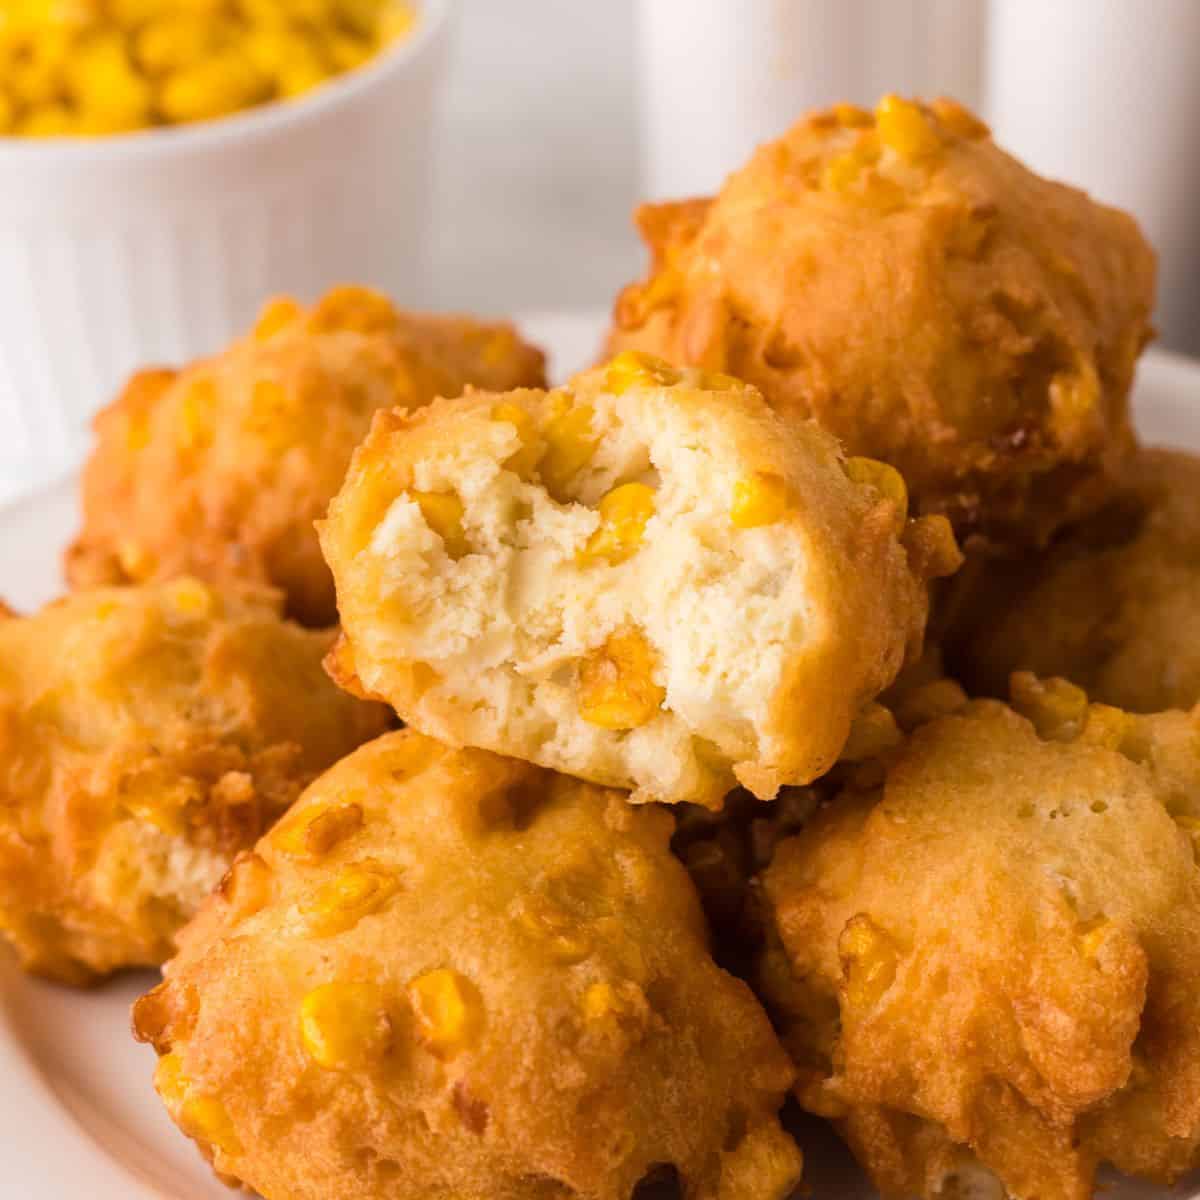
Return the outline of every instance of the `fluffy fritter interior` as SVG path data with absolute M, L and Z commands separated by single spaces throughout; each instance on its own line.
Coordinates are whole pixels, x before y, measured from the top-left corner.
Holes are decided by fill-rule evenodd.
M 30 617 L 0 619 L 0 925 L 27 969 L 67 982 L 83 983 L 121 967 L 159 964 L 173 952 L 173 934 L 196 910 L 240 849 L 247 849 L 322 768 L 388 726 L 387 710 L 340 693 L 325 677 L 320 663 L 334 636 L 282 621 L 277 593 L 210 588 L 189 578 L 167 584 L 76 593 Z
M 336 622 L 333 587 L 312 527 L 342 480 L 353 449 L 366 434 L 373 412 L 398 404 L 415 408 L 440 395 L 458 395 L 468 383 L 501 389 L 543 382 L 543 356 L 520 340 L 509 325 L 401 312 L 376 292 L 339 287 L 307 311 L 287 299 L 268 304 L 253 332 L 216 356 L 179 371 L 143 371 L 95 421 L 96 444 L 83 475 L 83 528 L 66 555 L 67 575 L 73 587 L 139 582 L 189 573 L 211 581 L 269 583 L 284 589 L 290 614 L 312 626 Z
M 228 1175 L 271 1197 L 503 1200 L 628 1200 L 645 1174 L 670 1166 L 695 1200 L 784 1200 L 799 1174 L 799 1153 L 775 1115 L 792 1074 L 787 1059 L 747 987 L 712 964 L 696 893 L 667 847 L 674 822 L 664 809 L 628 806 L 623 796 L 480 751 L 455 751 L 406 730 L 366 745 L 325 774 L 231 875 L 184 935 L 163 983 L 135 1006 L 135 1030 L 160 1051 L 156 1085 L 171 1114 Z
M 780 413 L 819 420 L 853 452 L 896 465 L 909 484 L 917 513 L 948 513 L 961 537 L 976 532 L 999 544 L 1036 544 L 1105 498 L 1113 470 L 1132 445 L 1126 402 L 1136 358 L 1150 334 L 1155 259 L 1130 216 L 1091 201 L 1084 193 L 1038 177 L 995 145 L 984 125 L 950 100 L 921 105 L 887 96 L 873 114 L 846 104 L 807 116 L 777 141 L 765 145 L 709 199 L 641 207 L 636 218 L 654 258 L 646 281 L 626 287 L 616 304 L 609 351 L 631 347 L 740 376 L 759 387 Z
M 1141 712 L 1191 706 L 1200 700 L 1200 459 L 1185 452 L 1151 448 L 1138 453 L 1124 479 L 1124 495 L 1095 519 L 1074 530 L 1044 555 L 1012 562 L 980 560 L 962 583 L 966 594 L 955 598 L 956 617 L 949 634 L 955 668 L 980 692 L 1002 695 L 1014 670 L 1069 677 L 1100 701 Z
M 1200 879 L 1195 857 L 1200 810 L 1200 717 L 1180 711 L 1142 718 L 1096 703 L 1064 680 L 1015 679 L 1013 700 L 1026 716 L 998 701 L 963 702 L 958 714 L 933 719 L 877 765 L 881 786 L 850 788 L 780 849 L 763 880 L 777 939 L 763 960 L 761 981 L 801 1074 L 796 1093 L 807 1108 L 835 1120 L 884 1193 L 934 1196 L 972 1163 L 992 1170 L 1011 1195 L 1086 1200 L 1099 1164 L 1166 1181 L 1200 1163 Z
M 357 458 L 320 534 L 337 583 L 344 633 L 336 669 L 392 703 L 413 726 L 452 743 L 480 745 L 600 782 L 636 789 L 634 799 L 718 803 L 737 779 L 761 796 L 818 775 L 835 759 L 857 710 L 888 683 L 920 639 L 926 610 L 925 576 L 956 566 L 957 550 L 946 524 L 906 522 L 902 481 L 882 464 L 843 461 L 835 442 L 810 423 L 787 429 L 751 388 L 630 355 L 551 393 L 475 394 L 410 415 L 381 415 Z

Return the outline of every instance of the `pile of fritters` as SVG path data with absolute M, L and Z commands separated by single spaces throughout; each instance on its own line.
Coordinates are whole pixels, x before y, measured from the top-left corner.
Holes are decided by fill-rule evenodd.
M 164 979 L 135 1005 L 134 1030 L 159 1053 L 155 1084 L 171 1116 L 225 1178 L 275 1200 L 633 1200 L 788 1200 L 801 1178 L 801 1152 L 781 1119 L 785 1097 L 836 1127 L 883 1194 L 932 1197 L 989 1191 L 1023 1200 L 1087 1200 L 1104 1165 L 1166 1183 L 1200 1166 L 1200 670 L 1186 641 L 1200 593 L 1200 464 L 1186 453 L 1136 447 L 1128 394 L 1149 326 L 1155 260 L 1130 218 L 1024 169 L 959 105 L 885 98 L 873 114 L 844 104 L 808 117 L 731 177 L 718 196 L 641 210 L 653 266 L 617 299 L 608 362 L 547 390 L 540 355 L 507 327 L 402 314 L 375 293 L 342 288 L 308 310 L 277 301 L 249 339 L 186 371 L 144 373 L 97 423 L 98 445 L 85 474 L 84 528 L 67 556 L 74 596 L 0 629 L 0 924 L 29 968 L 71 982 L 165 960 Z

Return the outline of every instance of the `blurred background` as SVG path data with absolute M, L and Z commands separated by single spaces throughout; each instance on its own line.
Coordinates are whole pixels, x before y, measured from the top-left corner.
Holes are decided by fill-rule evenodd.
M 1200 354 L 1200 89 L 1200 4 L 1195 0 L 866 0 L 612 0 L 602 5 L 543 0 L 464 0 L 437 153 L 431 297 L 439 304 L 495 311 L 603 306 L 644 264 L 629 218 L 636 200 L 709 191 L 762 140 L 779 134 L 802 109 L 844 98 L 870 106 L 883 92 L 949 94 L 983 111 L 1000 141 L 1039 171 L 1072 182 L 1137 214 L 1160 251 L 1160 344 Z

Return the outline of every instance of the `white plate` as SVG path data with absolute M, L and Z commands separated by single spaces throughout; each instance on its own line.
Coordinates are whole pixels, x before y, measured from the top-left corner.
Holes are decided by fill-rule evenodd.
M 155 980 L 149 973 L 125 976 L 88 994 L 71 991 L 22 977 L 7 950 L 0 953 L 0 1196 L 34 1200 L 225 1200 L 232 1194 L 215 1181 L 192 1147 L 168 1122 L 150 1088 L 153 1052 L 134 1043 L 129 1032 L 129 1004 Z M 58 558 L 75 525 L 75 477 L 71 477 L 0 511 L 0 596 L 23 611 L 46 601 L 60 589 Z M 1200 451 L 1200 363 L 1152 352 L 1142 365 L 1135 396 L 1136 423 L 1147 442 L 1176 444 Z M 596 356 L 604 318 L 590 315 L 541 315 L 522 322 L 529 336 L 552 351 L 554 374 L 561 377 Z M 871 1194 L 839 1146 L 815 1125 L 802 1130 L 808 1154 L 807 1182 L 815 1194 L 854 1200 Z M 1149 1200 L 1169 1193 L 1121 1181 L 1108 1190 L 1109 1200 Z

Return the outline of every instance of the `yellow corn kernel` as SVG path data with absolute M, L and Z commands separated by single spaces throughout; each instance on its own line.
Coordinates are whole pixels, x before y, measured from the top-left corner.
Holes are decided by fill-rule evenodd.
M 262 910 L 271 900 L 274 888 L 274 879 L 271 870 L 260 856 L 253 852 L 242 852 L 234 862 L 218 884 L 217 893 L 237 920 L 244 920 Z
M 333 288 L 318 301 L 309 318 L 309 328 L 315 332 L 357 332 L 363 334 L 390 333 L 397 327 L 399 316 L 394 306 L 386 296 L 369 288 L 348 285 Z
M 787 483 L 781 476 L 759 472 L 749 478 L 735 482 L 730 513 L 731 521 L 736 528 L 745 529 L 773 524 L 782 518 L 790 504 Z
M 17 131 L 21 136 L 37 138 L 51 138 L 73 136 L 78 133 L 78 124 L 74 113 L 64 104 L 50 103 L 28 111 L 18 124 Z
M 1190 839 L 1195 857 L 1200 863 L 1200 818 L 1188 815 L 1177 815 L 1174 819 L 1179 827 Z
M 189 1085 L 188 1081 L 183 1071 L 181 1055 L 171 1052 L 160 1057 L 157 1063 L 154 1076 L 154 1085 L 158 1093 L 169 1106 L 173 1107 L 182 1102 Z
M 870 112 L 854 104 L 842 102 L 833 106 L 833 114 L 838 124 L 846 128 L 860 128 L 872 126 L 875 120 Z
M 637 1024 L 645 1021 L 649 1009 L 643 990 L 634 981 L 626 981 L 617 987 L 607 982 L 592 983 L 585 991 L 581 1005 L 585 1021 L 594 1024 L 611 1020 L 624 1024 Z
M 337 33 L 331 38 L 327 49 L 331 61 L 337 71 L 344 72 L 353 70 L 363 65 L 373 56 L 375 48 L 370 40 L 345 33 Z
M 305 1051 L 317 1065 L 330 1070 L 362 1069 L 387 1053 L 392 1032 L 383 990 L 374 983 L 333 982 L 319 986 L 306 994 L 301 1004 L 300 1035 Z
M 621 395 L 633 387 L 663 387 L 679 383 L 681 373 L 664 360 L 641 351 L 628 350 L 618 353 L 608 364 L 605 375 L 605 388 L 614 395 Z
M 559 965 L 574 965 L 589 957 L 593 949 L 593 939 L 582 914 L 570 912 L 544 894 L 534 893 L 522 900 L 516 912 L 517 920 L 521 928 L 538 946 L 543 947 L 550 958 Z
M 118 543 L 116 554 L 121 570 L 130 580 L 138 581 L 150 578 L 156 567 L 157 561 L 153 553 L 139 543 L 127 538 Z
M 863 167 L 861 159 L 852 152 L 846 152 L 835 156 L 827 161 L 821 173 L 820 183 L 823 190 L 841 192 L 847 190 L 857 179 Z
M 516 429 L 521 442 L 521 448 L 506 459 L 503 465 L 523 479 L 529 480 L 535 471 L 541 452 L 535 417 L 521 406 L 511 402 L 503 402 L 492 409 L 491 416 L 493 420 L 512 424 Z
M 882 143 L 906 161 L 913 161 L 933 155 L 940 151 L 941 143 L 933 126 L 918 105 L 894 95 L 888 95 L 881 100 L 876 110 L 877 127 Z
M 206 1143 L 229 1155 L 241 1153 L 240 1141 L 224 1106 L 212 1096 L 191 1096 L 192 1084 L 183 1071 L 181 1057 L 176 1053 L 170 1053 L 159 1059 L 155 1074 L 155 1087 L 171 1111 L 183 1132 L 195 1140 Z
M 1104 943 L 1117 933 L 1117 928 L 1113 922 L 1103 917 L 1098 917 L 1084 924 L 1081 928 L 1079 939 L 1080 950 L 1086 958 L 1094 960 L 1099 954 Z
M 340 843 L 358 831 L 363 826 L 363 810 L 357 803 L 349 803 L 327 807 L 313 815 L 311 809 L 300 812 L 282 822 L 272 834 L 272 842 L 279 851 L 293 857 L 314 861 L 326 855 Z
M 411 981 L 407 990 L 416 1020 L 418 1035 L 423 1044 L 438 1058 L 448 1059 L 465 1049 L 477 1034 L 482 1024 L 482 1004 L 477 991 L 470 981 L 452 969 L 440 968 L 428 972 Z
M 990 136 L 990 129 L 986 124 L 962 105 L 951 99 L 941 97 L 931 101 L 930 108 L 943 127 L 956 136 L 970 140 L 977 140 Z
M 613 489 L 600 502 L 598 509 L 601 523 L 589 539 L 581 555 L 584 560 L 606 559 L 613 564 L 625 561 L 637 551 L 643 539 L 646 523 L 655 513 L 655 493 L 653 488 L 641 483 L 628 483 Z
M 853 482 L 871 487 L 895 506 L 898 524 L 903 525 L 907 518 L 908 504 L 908 494 L 904 479 L 896 469 L 888 464 L 868 457 L 854 456 L 846 460 L 845 466 L 846 474 Z
M 169 605 L 179 614 L 195 618 L 208 618 L 219 614 L 220 600 L 214 591 L 198 580 L 190 577 L 185 577 L 171 583 L 166 590 L 166 598 Z
M 228 1156 L 235 1156 L 241 1153 L 242 1146 L 225 1106 L 213 1096 L 189 1096 L 178 1109 L 177 1120 L 182 1131 L 194 1140 L 208 1144 Z
M 185 123 L 219 118 L 257 104 L 268 96 L 268 82 L 244 55 L 234 50 L 223 50 L 167 76 L 160 90 L 158 104 L 163 116 L 171 123 Z
M 0 134 L 8 134 L 14 129 L 16 122 L 16 107 L 5 92 L 0 91 Z
M 454 492 L 443 493 L 425 492 L 413 490 L 409 494 L 419 507 L 426 524 L 442 539 L 447 555 L 457 559 L 469 552 L 470 546 L 462 528 L 463 504 Z
M 218 25 L 195 14 L 170 14 L 156 17 L 137 30 L 134 39 L 134 52 L 138 62 L 149 74 L 158 75 L 181 69 L 215 50 L 220 29 Z
M 36 37 L 23 41 L 20 53 L 15 55 L 5 66 L 3 84 L 18 108 L 35 109 L 56 105 L 64 98 L 67 65 L 73 46 L 71 33 L 64 29 L 41 29 Z
M 382 11 L 379 22 L 378 39 L 380 44 L 386 46 L 407 37 L 415 27 L 418 19 L 416 8 L 405 0 L 395 0 Z
M 891 711 L 877 703 L 869 703 L 854 720 L 847 740 L 839 758 L 841 762 L 857 763 L 877 757 L 900 744 L 903 736 Z
M 656 662 L 654 652 L 640 631 L 629 629 L 610 635 L 603 647 L 584 662 L 580 671 L 579 690 L 581 716 L 590 723 L 609 730 L 629 730 L 643 726 L 659 714 L 666 692 L 652 678 Z
M 199 450 L 211 443 L 213 414 L 217 405 L 217 392 L 215 384 L 211 377 L 203 376 L 193 380 L 184 390 L 179 403 L 179 425 L 176 440 L 182 450 Z
M 844 997 L 849 1008 L 862 1012 L 875 1006 L 891 986 L 895 978 L 898 962 L 896 947 L 890 936 L 878 926 L 865 914 L 860 913 L 849 920 L 840 935 L 838 948 L 842 966 Z
M 1010 681 L 1012 707 L 1033 723 L 1039 737 L 1045 740 L 1066 741 L 1072 740 L 1080 734 L 1088 715 L 1087 695 L 1082 689 L 1062 678 L 1041 679 L 1029 672 L 1015 672 Z
M 303 314 L 303 308 L 291 297 L 278 297 L 269 301 L 262 310 L 258 318 L 253 331 L 254 339 L 261 341 L 270 339 L 299 320 Z
M 593 409 L 585 404 L 575 407 L 566 407 L 546 424 L 543 434 L 546 447 L 539 464 L 541 477 L 549 493 L 561 502 L 567 500 L 567 488 L 571 481 L 593 457 L 599 441 L 592 433 Z
M 394 873 L 380 864 L 368 860 L 345 867 L 331 880 L 322 885 L 301 907 L 309 928 L 316 936 L 329 936 L 349 930 L 365 917 L 379 911 L 399 888 L 399 881 Z

